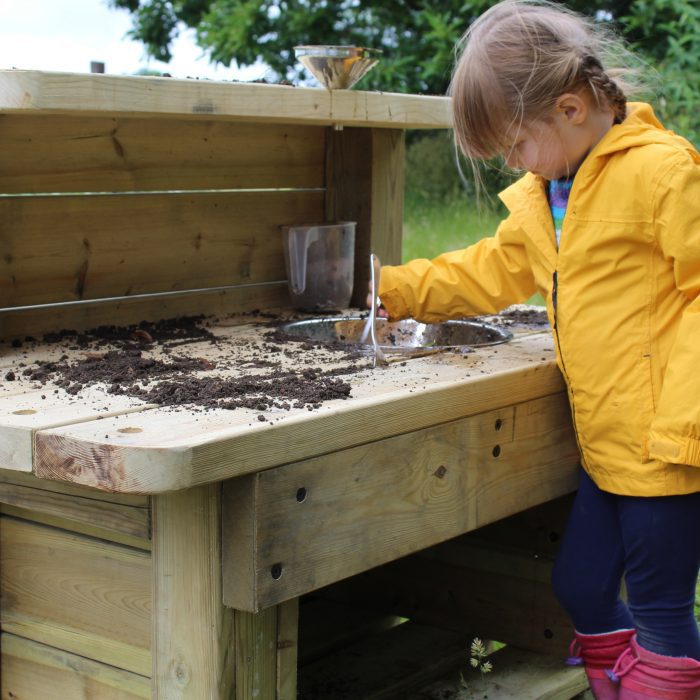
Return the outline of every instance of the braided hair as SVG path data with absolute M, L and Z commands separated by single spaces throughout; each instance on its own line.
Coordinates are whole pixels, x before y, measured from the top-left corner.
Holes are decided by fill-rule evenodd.
M 620 123 L 625 120 L 627 109 L 627 101 L 624 93 L 617 83 L 608 75 L 599 59 L 593 55 L 587 54 L 581 60 L 580 76 L 599 106 L 606 104 L 611 107 L 615 116 L 615 123 Z

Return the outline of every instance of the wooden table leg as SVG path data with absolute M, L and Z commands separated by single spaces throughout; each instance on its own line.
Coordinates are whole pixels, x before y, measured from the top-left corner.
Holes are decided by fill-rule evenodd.
M 219 483 L 153 497 L 153 697 L 159 700 L 227 700 L 234 697 L 234 666 L 231 655 L 234 645 L 234 611 L 223 606 L 221 590 L 220 521 L 221 500 Z
M 297 695 L 297 653 L 298 599 L 293 599 L 257 613 L 251 613 L 236 611 L 235 623 L 236 633 L 235 673 L 236 683 L 235 700 L 248 700 L 253 697 L 262 700 L 295 700 Z
M 296 700 L 298 599 L 293 599 L 257 613 L 235 611 L 223 606 L 221 588 L 221 490 L 218 484 L 153 497 L 153 697 L 159 700 L 270 700 Z

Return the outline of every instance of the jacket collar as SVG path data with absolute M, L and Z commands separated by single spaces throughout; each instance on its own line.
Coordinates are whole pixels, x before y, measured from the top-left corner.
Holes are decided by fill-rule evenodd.
M 499 195 L 516 223 L 535 244 L 545 259 L 551 273 L 556 269 L 557 259 L 554 226 L 551 212 L 545 191 L 546 183 L 544 179 L 531 173 L 527 174 L 503 191 Z

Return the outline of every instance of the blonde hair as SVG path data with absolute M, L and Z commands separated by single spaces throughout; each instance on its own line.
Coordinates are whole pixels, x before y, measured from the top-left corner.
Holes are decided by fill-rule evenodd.
M 628 70 L 613 67 L 614 56 L 626 53 L 620 41 L 591 20 L 546 0 L 504 0 L 489 9 L 471 25 L 458 45 L 458 57 L 449 90 L 452 100 L 453 122 L 456 144 L 470 160 L 491 158 L 504 151 L 506 134 L 536 120 L 547 119 L 559 96 L 568 92 L 586 91 L 599 107 L 612 109 L 616 121 L 622 121 L 626 114 L 626 84 L 623 77 Z

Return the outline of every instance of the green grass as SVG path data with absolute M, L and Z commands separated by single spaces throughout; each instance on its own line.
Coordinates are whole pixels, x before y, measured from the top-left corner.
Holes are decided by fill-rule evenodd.
M 408 199 L 405 208 L 403 255 L 403 262 L 416 258 L 433 258 L 441 253 L 466 247 L 485 236 L 493 235 L 502 216 L 490 210 L 477 211 L 476 206 L 465 197 L 444 202 L 428 202 Z
M 418 258 L 433 258 L 441 253 L 466 247 L 486 236 L 493 235 L 504 213 L 484 207 L 478 209 L 474 203 L 465 197 L 443 201 L 428 202 L 408 197 L 404 213 L 403 243 L 402 258 L 403 262 Z M 538 293 L 527 301 L 532 304 L 544 305 L 544 301 Z

